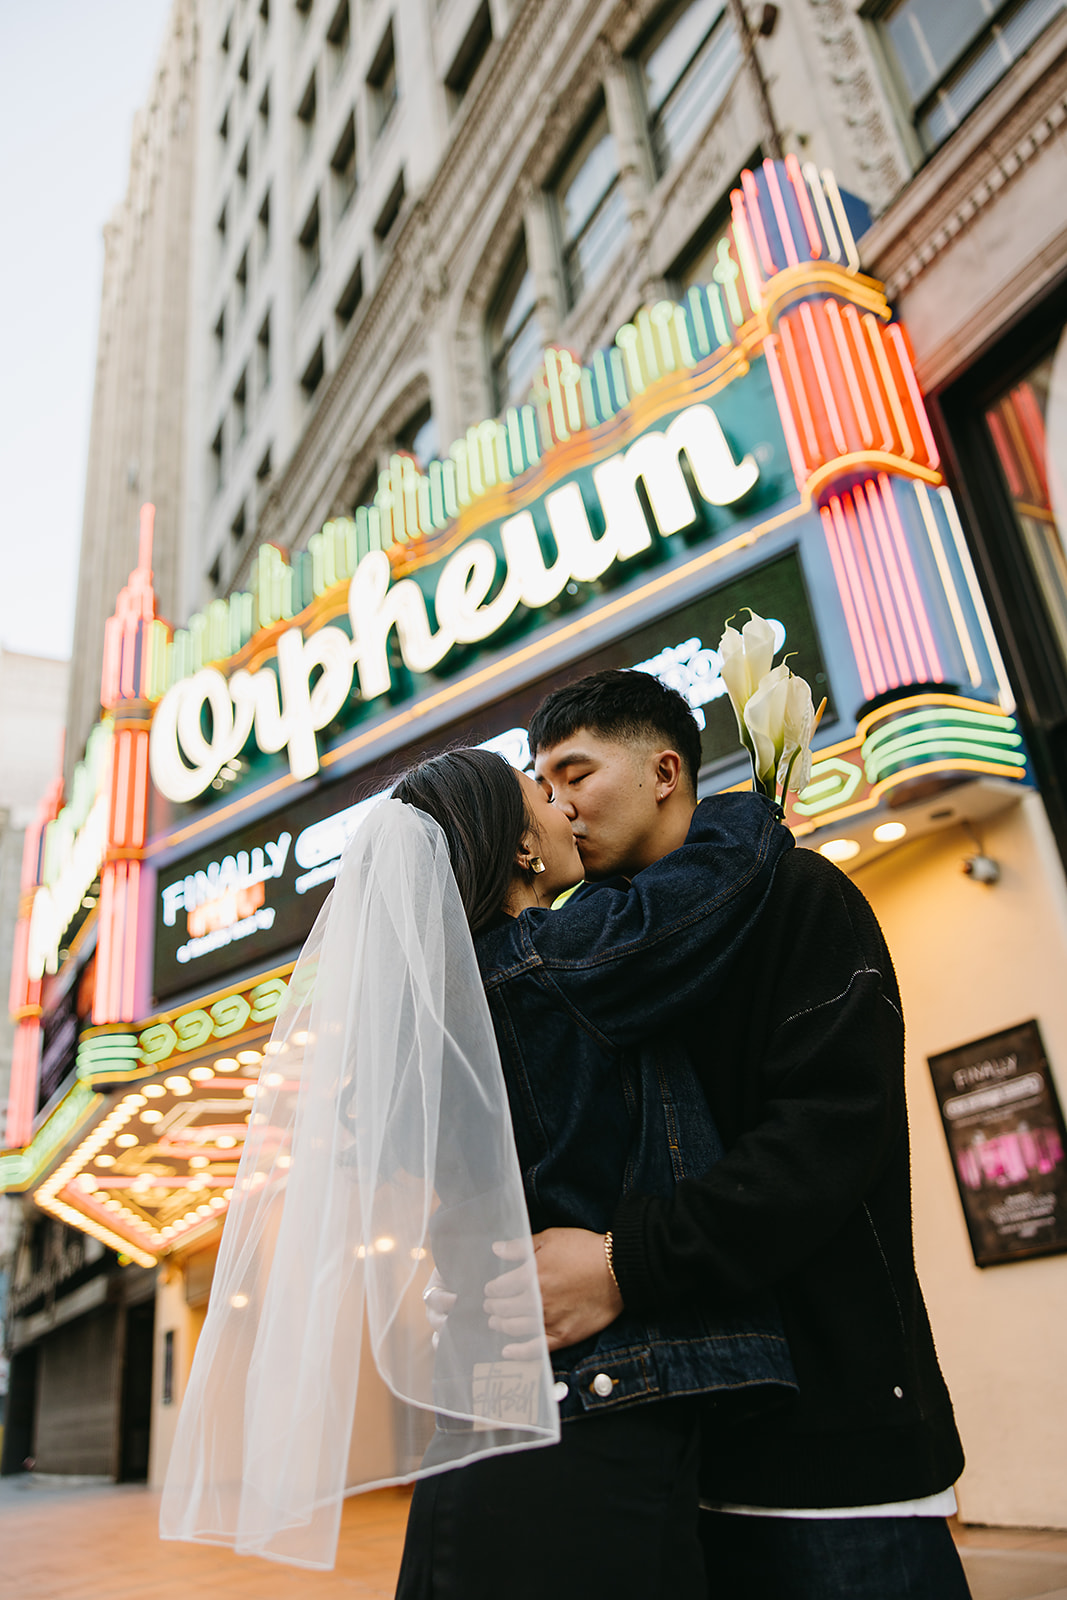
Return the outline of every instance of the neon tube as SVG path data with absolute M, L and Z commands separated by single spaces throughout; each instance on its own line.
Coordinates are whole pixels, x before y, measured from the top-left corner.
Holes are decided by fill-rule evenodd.
M 842 250 L 827 202 L 826 195 L 820 175 L 814 163 L 809 161 L 803 164 L 802 170 L 817 213 L 829 256 L 834 261 L 840 263 L 842 259 Z
M 880 609 L 885 622 L 899 683 L 905 683 L 915 671 L 914 662 L 909 661 L 901 626 L 903 614 L 886 566 L 885 553 L 867 500 L 861 487 L 850 495 L 858 525 L 859 534 L 866 549 L 874 580 L 875 588 L 882 602 Z M 896 608 L 888 601 L 891 589 L 898 603 Z
M 785 254 L 787 267 L 799 265 L 799 259 L 780 187 L 775 163 L 768 159 L 763 162 L 762 166 L 767 183 L 772 207 Z
M 868 410 L 863 398 L 855 360 L 842 319 L 839 304 L 830 298 L 824 304 L 824 314 L 832 334 L 840 367 L 847 383 L 855 417 L 861 445 L 871 449 L 874 445 L 874 434 Z
M 883 692 L 890 687 L 889 679 L 879 653 L 874 625 L 868 609 L 866 591 L 858 565 L 856 552 L 851 542 L 840 497 L 834 495 L 829 502 L 838 536 L 843 563 L 849 578 L 849 584 L 877 691 Z
M 812 307 L 806 302 L 799 307 L 801 320 L 804 327 L 817 381 L 821 392 L 833 440 L 840 455 L 847 455 L 849 447 L 837 405 L 816 326 Z
M 945 551 L 944 546 L 925 484 L 917 482 L 913 485 L 934 558 L 972 686 L 979 687 L 983 681 L 977 657 Z
M 896 350 L 902 377 L 912 403 L 912 413 L 922 435 L 927 451 L 927 463 L 934 467 L 939 465 L 940 459 L 933 433 L 930 427 L 925 405 L 916 378 L 913 362 L 903 329 L 897 324 L 892 324 L 884 332 Z
M 808 474 L 807 464 L 804 457 L 784 377 L 782 373 L 777 353 L 778 341 L 773 335 L 765 341 L 763 352 L 765 357 L 794 475 L 798 490 L 802 491 Z
M 924 658 L 913 615 L 915 597 L 909 593 L 898 559 L 878 484 L 869 479 L 858 493 L 865 494 L 870 514 L 878 533 L 891 585 L 907 639 L 911 668 L 918 682 L 928 677 L 929 670 Z
M 885 405 L 878 376 L 876 372 L 859 314 L 853 306 L 846 304 L 841 313 L 843 322 L 848 332 L 866 382 L 869 395 L 882 431 L 882 441 L 881 448 L 888 452 L 896 453 L 896 440 L 888 412 Z
M 929 621 L 912 560 L 911 553 L 892 491 L 891 481 L 886 473 L 879 475 L 878 483 L 887 512 L 889 524 L 894 536 L 903 574 L 911 594 L 916 621 L 923 642 L 924 652 L 934 681 L 944 681 L 944 674 L 933 633 Z
M 793 189 L 804 225 L 812 259 L 819 259 L 823 253 L 823 246 L 799 162 L 795 154 L 791 152 L 785 156 L 785 169 Z
M 789 315 L 785 314 L 779 320 L 778 330 L 787 377 L 803 431 L 806 457 L 810 468 L 823 460 L 824 456 L 817 433 L 813 414 L 810 407 L 803 372 L 794 341 L 794 336 Z
M 882 390 L 888 402 L 896 423 L 902 454 L 909 459 L 915 459 L 915 447 L 899 397 L 891 368 L 884 348 L 881 325 L 871 313 L 865 313 L 861 320 L 868 336 L 871 349 L 882 380 Z
M 875 695 L 875 684 L 867 654 L 864 636 L 855 609 L 850 586 L 838 542 L 838 531 L 830 509 L 824 507 L 820 512 L 836 582 L 865 699 L 870 701 Z
M 1016 702 L 1007 672 L 984 600 L 970 553 L 951 491 L 946 487 L 937 491 L 941 497 L 957 551 L 957 555 L 970 591 L 972 602 L 994 670 L 1000 692 L 999 701 L 1002 710 L 1009 714 L 1015 710 Z
M 850 536 L 850 544 L 863 587 L 869 621 L 877 642 L 877 652 L 887 680 L 886 687 L 895 687 L 888 680 L 894 672 L 893 654 L 883 602 L 877 583 L 870 552 L 865 543 L 855 504 L 852 495 L 847 493 L 841 497 L 841 512 Z M 903 680 L 903 674 L 896 672 L 897 685 Z
M 771 252 L 763 221 L 758 187 L 753 173 L 747 168 L 742 171 L 741 177 L 742 189 L 747 203 L 746 214 L 754 235 L 762 264 L 765 269 L 767 277 L 771 277 L 779 270 Z
M 830 169 L 822 169 L 821 178 L 829 201 L 845 251 L 849 269 L 854 272 L 858 272 L 860 267 L 859 255 L 835 177 Z

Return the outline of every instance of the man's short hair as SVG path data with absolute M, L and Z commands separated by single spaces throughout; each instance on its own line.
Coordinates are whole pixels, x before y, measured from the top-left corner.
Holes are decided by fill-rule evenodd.
M 611 669 L 592 673 L 550 692 L 536 709 L 529 724 L 529 741 L 532 754 L 559 744 L 585 729 L 601 738 L 627 744 L 658 744 L 678 752 L 694 796 L 702 758 L 700 732 L 687 700 L 646 671 Z

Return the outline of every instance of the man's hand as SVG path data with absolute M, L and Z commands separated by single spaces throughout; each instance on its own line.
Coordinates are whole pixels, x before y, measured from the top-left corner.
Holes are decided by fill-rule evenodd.
M 533 1242 L 549 1351 L 575 1344 L 596 1334 L 613 1322 L 623 1309 L 621 1296 L 608 1270 L 603 1235 L 573 1228 L 551 1228 L 533 1237 Z M 514 1336 L 532 1332 L 529 1297 L 528 1267 L 523 1265 L 487 1283 L 485 1307 L 490 1316 L 490 1326 Z M 494 1244 L 494 1252 L 504 1260 L 521 1260 L 521 1245 L 507 1241 Z M 507 1345 L 501 1354 L 508 1359 L 522 1359 L 534 1354 L 534 1344 Z

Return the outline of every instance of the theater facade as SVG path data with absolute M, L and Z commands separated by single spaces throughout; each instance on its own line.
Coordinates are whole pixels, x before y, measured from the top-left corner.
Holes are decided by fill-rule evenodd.
M 101 715 L 69 791 L 53 790 L 27 840 L 11 1002 L 18 1029 L 1 1184 L 82 1237 L 112 1285 L 62 1321 L 68 1356 L 104 1305 L 154 1302 L 146 1378 L 153 1478 L 164 1466 L 261 1073 L 271 1073 L 270 1035 L 296 955 L 329 891 L 345 844 L 363 811 L 416 756 L 456 743 L 489 745 L 524 766 L 528 714 L 550 687 L 606 665 L 652 671 L 685 694 L 703 731 L 702 793 L 746 781 L 715 646 L 725 623 L 750 608 L 773 620 L 790 663 L 827 701 L 809 787 L 790 800 L 787 820 L 800 840 L 854 873 L 885 923 L 899 966 L 911 1030 L 909 1072 L 919 1252 L 948 1374 L 986 1273 L 1062 1275 L 1067 1213 L 1056 1064 L 1067 1061 L 1067 1010 L 1055 974 L 1067 936 L 1064 880 L 1007 676 L 901 327 L 880 285 L 859 269 L 860 208 L 824 174 L 791 158 L 744 172 L 708 283 L 642 310 L 589 362 L 549 348 L 528 403 L 473 428 L 425 472 L 397 454 L 371 505 L 327 524 L 290 557 L 263 545 L 249 586 L 175 628 L 157 615 L 152 584 L 153 507 L 142 510 L 140 561 L 117 600 L 101 666 Z M 11 1328 L 19 1418 L 77 1402 L 44 1382 L 64 1295 L 57 1279 L 50 1300 L 23 1296 Z M 1038 1287 L 994 1300 L 1006 1336 L 1034 1312 Z M 1037 1443 L 1034 1480 L 1064 1472 Z M 83 1261 L 74 1295 L 96 1280 Z

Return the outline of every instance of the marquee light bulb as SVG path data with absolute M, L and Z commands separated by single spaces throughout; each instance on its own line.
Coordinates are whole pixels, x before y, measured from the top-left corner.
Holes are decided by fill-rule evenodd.
M 164 1097 L 166 1093 L 166 1089 L 161 1084 L 148 1084 L 143 1087 L 143 1093 L 145 1097 L 156 1098 Z
M 830 840 L 820 847 L 820 854 L 832 862 L 841 863 L 852 859 L 860 853 L 861 846 L 856 840 L 848 838 L 840 838 Z
M 873 831 L 873 839 L 880 843 L 887 843 L 894 842 L 904 837 L 908 831 L 906 825 L 900 822 L 887 822 L 876 827 Z

